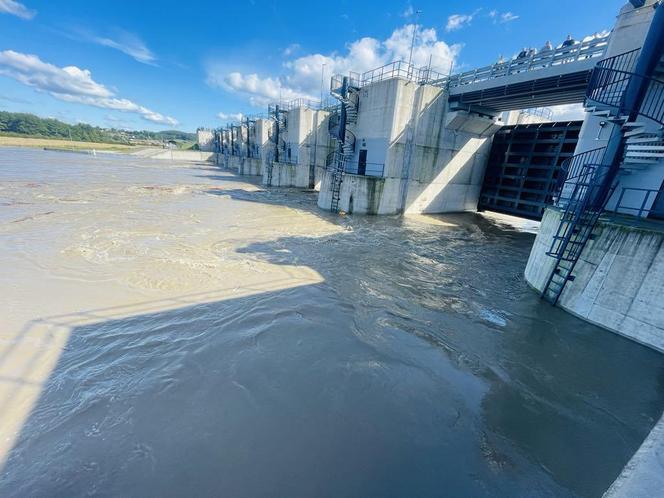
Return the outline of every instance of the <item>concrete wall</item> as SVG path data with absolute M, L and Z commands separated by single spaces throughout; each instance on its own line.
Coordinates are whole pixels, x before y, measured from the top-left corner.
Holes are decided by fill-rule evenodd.
M 264 169 L 263 174 L 263 184 L 268 186 L 283 187 L 290 187 L 297 186 L 298 166 L 295 164 L 273 162 L 272 162 L 270 167 L 269 163 Z M 272 175 L 271 184 L 268 180 L 268 170 L 271 166 L 272 170 Z
M 417 125 L 416 137 L 411 160 L 412 164 L 408 182 L 405 209 L 406 213 L 433 213 L 467 211 L 476 211 L 485 171 L 491 149 L 491 137 L 500 127 L 494 119 L 460 111 L 448 112 L 441 124 L 436 122 L 440 113 L 434 114 L 424 111 Z
M 272 162 L 272 186 L 282 186 L 308 188 L 314 188 L 321 183 L 322 173 L 327 155 L 330 151 L 330 139 L 327 130 L 330 112 L 319 110 L 314 110 L 304 106 L 289 110 L 287 116 L 287 127 L 280 137 L 285 143 L 286 150 L 280 150 L 280 162 Z M 263 183 L 267 185 L 270 167 L 269 163 L 274 154 L 266 154 L 266 164 L 263 169 Z
M 664 264 L 664 232 L 653 223 L 653 228 L 638 228 L 615 223 L 599 222 L 596 239 L 588 242 L 573 272 L 575 280 L 567 283 L 559 300 L 559 305 L 566 310 L 588 321 L 658 350 L 664 352 Z M 554 266 L 555 260 L 546 255 L 560 220 L 560 211 L 550 208 L 545 211 L 525 272 L 526 281 L 541 293 Z
M 197 132 L 197 143 L 200 151 L 209 152 L 213 151 L 214 138 L 214 134 L 212 130 L 204 129 L 198 129 Z
M 476 210 L 490 148 L 490 136 L 500 127 L 495 119 L 462 112 L 448 112 L 447 94 L 440 88 L 394 78 L 369 85 L 360 89 L 358 121 L 349 128 L 356 135 L 356 149 L 349 163 L 356 165 L 361 149 L 367 149 L 367 168 L 375 168 L 374 164 L 383 165 L 384 186 L 378 190 L 371 187 L 373 180 L 356 179 L 354 175 L 345 174 L 340 207 L 347 210 L 346 202 L 352 198 L 354 212 L 364 208 L 354 206 L 371 206 L 369 212 L 376 214 L 395 214 L 404 210 L 410 213 L 434 213 Z M 331 197 L 326 191 L 331 181 L 322 181 L 319 207 L 329 209 Z M 363 198 L 366 192 L 372 194 L 372 199 Z
M 272 144 L 268 138 L 273 126 L 273 121 L 268 119 L 261 118 L 256 120 L 253 130 L 252 142 L 256 145 L 257 155 L 260 164 L 254 169 L 252 164 L 249 169 L 249 174 L 262 175 L 267 158 L 272 151 Z
M 241 157 L 236 155 L 228 155 L 227 157 L 227 161 L 225 167 L 229 169 L 237 172 L 240 173 L 241 166 L 244 158 Z
M 390 214 L 396 212 L 396 207 L 389 204 L 384 200 L 397 199 L 398 195 L 400 182 L 398 179 L 377 177 L 349 174 L 345 174 L 341 186 L 339 204 L 339 209 L 348 213 L 363 214 Z M 322 179 L 318 199 L 318 206 L 323 209 L 331 209 L 333 172 L 329 171 L 323 171 Z
M 258 176 L 262 176 L 263 172 L 263 163 L 261 158 L 255 158 L 241 158 L 240 165 L 238 171 L 239 174 L 244 175 Z
M 185 150 L 161 149 L 146 149 L 133 154 L 139 156 L 152 159 L 182 161 L 189 161 L 198 162 L 207 161 L 214 162 L 216 154 L 212 152 Z

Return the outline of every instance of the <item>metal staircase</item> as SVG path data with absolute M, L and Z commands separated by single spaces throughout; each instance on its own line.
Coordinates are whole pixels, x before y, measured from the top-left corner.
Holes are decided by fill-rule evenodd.
M 561 218 L 547 255 L 556 259 L 555 264 L 541 294 L 542 298 L 554 305 L 557 303 L 567 282 L 574 280 L 574 269 L 588 241 L 592 240 L 595 227 L 617 185 L 618 174 L 628 174 L 660 162 L 664 157 L 664 82 L 635 73 L 640 49 L 600 61 L 593 72 L 586 96 L 586 110 L 620 127 L 620 141 L 616 156 L 618 163 L 611 157 L 607 157 L 607 147 L 595 149 L 574 156 L 563 163 L 555 197 L 557 206 L 561 209 Z M 643 88 L 643 97 L 638 105 L 638 109 L 631 109 L 626 102 L 626 94 L 635 84 Z M 659 60 L 658 70 L 664 69 L 663 58 Z
M 359 87 L 353 77 L 343 77 L 336 75 L 331 80 L 330 94 L 340 101 L 340 111 L 337 117 L 330 120 L 329 130 L 337 145 L 333 158 L 330 162 L 332 174 L 331 193 L 331 211 L 338 213 L 341 187 L 345 173 L 347 163 L 351 160 L 355 151 L 356 137 L 348 127 L 357 124 L 359 101 Z
M 278 105 L 268 105 L 268 116 L 274 120 L 273 131 L 268 131 L 268 140 L 273 143 L 272 152 L 267 159 L 266 164 L 266 185 L 271 187 L 273 179 L 274 162 L 280 162 L 280 156 L 285 155 L 285 147 L 286 143 L 283 136 L 287 129 L 287 111 L 283 109 Z
M 581 170 L 578 175 L 570 177 L 565 184 L 567 191 L 562 193 L 558 200 L 559 205 L 564 206 L 558 227 L 547 255 L 556 258 L 556 263 L 542 293 L 542 298 L 555 306 L 567 282 L 574 280 L 573 270 L 587 242 L 593 238 L 593 231 L 598 220 L 615 185 L 610 185 L 608 193 L 604 193 L 609 167 L 604 165 L 592 164 L 585 163 L 580 160 Z M 589 151 L 593 155 L 603 155 L 605 148 Z

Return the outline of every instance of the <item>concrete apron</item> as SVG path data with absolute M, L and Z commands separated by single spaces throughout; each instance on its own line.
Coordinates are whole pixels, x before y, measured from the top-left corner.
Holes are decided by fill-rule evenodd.
M 664 495 L 664 415 L 655 426 L 641 446 L 630 460 L 616 480 L 603 496 L 603 498 L 650 498 Z

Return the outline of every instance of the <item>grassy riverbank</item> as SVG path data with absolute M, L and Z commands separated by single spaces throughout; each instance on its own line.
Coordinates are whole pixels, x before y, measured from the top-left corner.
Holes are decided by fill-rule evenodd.
M 38 138 L 11 136 L 0 136 L 0 146 L 11 147 L 52 148 L 66 150 L 90 150 L 120 152 L 126 153 L 142 149 L 142 147 L 122 144 L 114 144 L 95 142 L 71 141 L 67 140 Z

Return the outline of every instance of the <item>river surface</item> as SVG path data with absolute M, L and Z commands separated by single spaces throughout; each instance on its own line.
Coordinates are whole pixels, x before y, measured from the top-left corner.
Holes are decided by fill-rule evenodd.
M 370 496 L 531 497 L 599 497 L 618 474 L 664 410 L 664 356 L 542 303 L 522 276 L 534 234 L 499 217 L 470 214 L 404 217 L 336 216 L 316 209 L 315 194 L 294 189 L 264 189 L 255 181 L 206 164 L 159 162 L 118 155 L 86 155 L 0 148 L 0 317 L 0 497 L 83 496 L 366 497 Z

